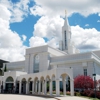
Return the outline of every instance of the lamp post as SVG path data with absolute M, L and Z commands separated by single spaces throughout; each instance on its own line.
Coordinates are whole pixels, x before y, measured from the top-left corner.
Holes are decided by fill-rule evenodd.
M 96 97 L 96 74 L 93 74 L 94 80 L 94 87 L 95 99 Z

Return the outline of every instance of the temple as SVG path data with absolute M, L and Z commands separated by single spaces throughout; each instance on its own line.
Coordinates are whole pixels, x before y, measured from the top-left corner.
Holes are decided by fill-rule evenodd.
M 75 47 L 73 42 L 74 42 L 71 38 L 71 28 L 68 21 L 67 14 L 65 14 L 65 18 L 63 27 L 62 28 L 62 40 L 60 40 L 59 45 L 59 49 L 56 49 L 51 47 L 47 45 L 30 48 L 27 48 L 26 51 L 25 55 L 25 59 L 24 61 L 12 62 L 7 62 L 3 63 L 3 68 L 1 69 L 5 69 L 5 65 L 7 67 L 7 71 L 5 72 L 3 72 L 3 76 L 0 76 L 0 93 L 5 93 L 3 92 L 9 93 L 10 91 L 10 93 L 29 94 L 37 94 L 48 95 L 52 96 L 54 93 L 55 91 L 56 95 L 56 96 L 60 96 L 60 91 L 63 91 L 63 95 L 66 95 L 66 91 L 70 91 L 72 97 L 74 94 L 74 78 L 79 75 L 83 75 L 87 76 L 88 75 L 92 78 L 93 78 L 93 74 L 96 74 L 96 78 L 97 80 L 100 79 L 100 50 L 91 52 L 84 53 L 80 53 L 80 51 L 76 48 Z

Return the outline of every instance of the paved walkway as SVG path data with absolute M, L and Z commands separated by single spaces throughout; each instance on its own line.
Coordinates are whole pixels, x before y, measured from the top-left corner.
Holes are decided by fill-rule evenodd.
M 58 99 L 52 98 L 41 97 L 33 96 L 21 95 L 7 94 L 0 94 L 0 100 L 56 100 Z M 56 97 L 60 99 L 59 100 L 88 100 L 90 99 L 80 98 L 82 97 L 78 97 L 72 96 L 74 97 L 67 96 L 65 97 Z
M 89 100 L 91 99 L 83 98 L 74 96 L 70 97 L 72 96 L 68 96 L 64 97 L 57 97 L 58 99 L 63 100 Z

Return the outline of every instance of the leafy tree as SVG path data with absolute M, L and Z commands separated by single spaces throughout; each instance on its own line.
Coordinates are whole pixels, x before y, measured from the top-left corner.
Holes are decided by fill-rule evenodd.
M 80 75 L 78 76 L 74 79 L 74 87 L 80 89 L 93 89 L 94 87 L 94 83 L 93 79 L 89 76 Z
M 5 65 L 4 72 L 8 71 L 7 70 L 6 63 Z

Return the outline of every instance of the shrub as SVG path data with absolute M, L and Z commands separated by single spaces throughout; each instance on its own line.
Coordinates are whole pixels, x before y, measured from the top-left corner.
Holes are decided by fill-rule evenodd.
M 94 98 L 95 97 L 95 93 L 94 90 L 86 90 L 80 94 L 83 96 L 93 97 Z M 100 92 L 98 91 L 96 91 L 96 97 L 100 99 Z
M 82 89 L 80 90 L 89 89 L 93 89 L 94 88 L 94 84 L 93 79 L 89 76 L 80 75 L 78 76 L 74 79 L 74 87 L 77 89 Z
M 100 91 L 96 92 L 96 97 L 100 99 L 100 92 L 98 92 Z
M 94 91 L 90 91 L 90 94 L 89 92 L 88 97 L 95 97 Z

